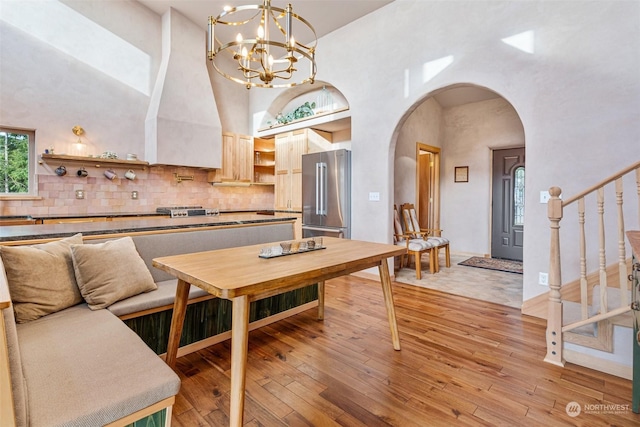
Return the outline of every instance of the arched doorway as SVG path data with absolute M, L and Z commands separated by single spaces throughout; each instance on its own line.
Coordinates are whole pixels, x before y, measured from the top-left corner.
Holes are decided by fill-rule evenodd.
M 450 239 L 452 252 L 466 256 L 463 260 L 471 256 L 490 257 L 492 240 L 492 216 L 494 191 L 492 187 L 492 154 L 495 150 L 525 146 L 524 129 L 518 114 L 509 101 L 489 89 L 467 84 L 446 87 L 427 95 L 415 104 L 406 114 L 398 128 L 394 161 L 394 204 L 410 202 L 418 207 L 427 206 L 426 220 L 439 218 L 439 227 L 428 227 L 443 229 L 442 235 Z M 439 151 L 439 187 L 434 191 L 432 174 L 421 171 L 421 165 L 428 169 L 430 162 L 419 159 L 425 145 L 435 152 Z M 515 279 L 521 296 L 522 288 L 522 276 L 517 275 Z M 430 205 L 421 203 L 422 198 L 436 201 Z M 456 171 L 464 171 L 464 179 L 456 175 Z

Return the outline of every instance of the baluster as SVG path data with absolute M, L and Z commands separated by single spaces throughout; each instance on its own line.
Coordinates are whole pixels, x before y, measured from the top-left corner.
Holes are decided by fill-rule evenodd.
M 636 183 L 637 191 L 638 209 L 638 226 L 640 229 L 640 168 L 639 166 L 636 170 Z
M 588 318 L 588 288 L 587 275 L 586 252 L 585 218 L 585 201 L 583 197 L 578 200 L 578 217 L 580 232 L 579 246 L 580 254 L 580 283 L 581 315 L 583 320 Z
M 551 197 L 548 202 L 548 216 L 550 223 L 550 229 L 551 233 L 550 244 L 549 285 L 550 290 L 547 317 L 547 328 L 546 332 L 547 352 L 545 357 L 545 361 L 559 366 L 564 366 L 564 360 L 562 354 L 562 326 L 563 320 L 561 295 L 560 291 L 561 283 L 560 244 L 559 234 L 560 224 L 563 214 L 562 200 L 558 197 L 561 195 L 561 189 L 557 187 L 551 187 L 549 191 Z
M 606 264 L 605 241 L 604 201 L 604 186 L 597 189 L 597 209 L 599 221 L 599 268 L 600 302 L 600 314 L 608 313 L 607 283 Z
M 625 239 L 625 231 L 623 209 L 623 183 L 622 178 L 618 178 L 615 182 L 617 211 L 618 215 L 618 248 L 619 259 L 618 263 L 619 269 L 619 286 L 621 295 L 620 300 L 621 307 L 628 306 L 629 303 L 627 274 Z

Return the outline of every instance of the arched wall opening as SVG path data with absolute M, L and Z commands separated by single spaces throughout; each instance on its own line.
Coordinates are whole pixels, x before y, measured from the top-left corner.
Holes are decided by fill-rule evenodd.
M 392 203 L 398 205 L 409 202 L 418 206 L 416 193 L 417 161 L 416 147 L 418 143 L 438 148 L 440 152 L 439 195 L 439 217 L 443 235 L 450 239 L 452 251 L 473 255 L 485 256 L 491 254 L 492 151 L 499 149 L 525 147 L 525 136 L 523 124 L 517 112 L 509 101 L 491 89 L 472 84 L 464 83 L 444 87 L 427 94 L 409 108 L 400 121 L 395 132 L 395 141 L 391 141 L 390 152 L 394 159 Z M 468 168 L 468 179 L 461 181 L 455 178 L 456 168 Z
M 350 121 L 344 122 L 350 117 L 348 101 L 341 91 L 330 83 L 323 81 L 317 81 L 312 85 L 295 86 L 284 91 L 274 99 L 258 121 L 257 133 L 276 133 L 282 130 L 289 130 L 293 126 L 297 128 L 321 125 L 332 122 L 341 121 L 340 125 L 334 125 L 334 129 L 350 127 Z

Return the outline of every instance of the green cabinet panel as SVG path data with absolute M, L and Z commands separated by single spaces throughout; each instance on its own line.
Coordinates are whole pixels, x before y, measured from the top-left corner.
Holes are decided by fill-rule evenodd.
M 228 300 L 216 298 L 188 305 L 185 316 L 185 320 L 181 337 L 180 346 L 187 345 L 219 334 L 230 330 L 232 322 L 232 303 Z M 140 336 L 147 345 L 159 355 L 166 352 L 173 309 L 129 319 L 123 322 Z M 317 299 L 317 284 L 252 302 L 250 306 L 250 322 L 254 322 L 307 303 Z
M 167 410 L 165 409 L 157 412 L 126 426 L 127 427 L 163 427 L 165 426 Z

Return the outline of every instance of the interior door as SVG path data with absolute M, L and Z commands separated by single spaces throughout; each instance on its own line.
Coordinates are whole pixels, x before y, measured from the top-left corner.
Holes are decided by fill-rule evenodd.
M 492 195 L 492 234 L 491 257 L 523 261 L 524 199 L 525 167 L 525 148 L 516 148 L 515 149 L 493 150 Z
M 432 186 L 433 154 L 425 151 L 419 151 L 418 161 L 419 163 L 419 170 L 418 168 L 420 190 L 418 200 L 418 209 L 419 217 L 418 219 L 420 224 L 425 224 L 424 227 L 432 228 L 430 222 L 433 217 Z
M 440 229 L 440 197 L 439 180 L 440 152 L 439 148 L 420 143 L 417 143 L 416 152 L 417 165 L 416 170 L 416 205 L 419 223 L 423 228 Z

